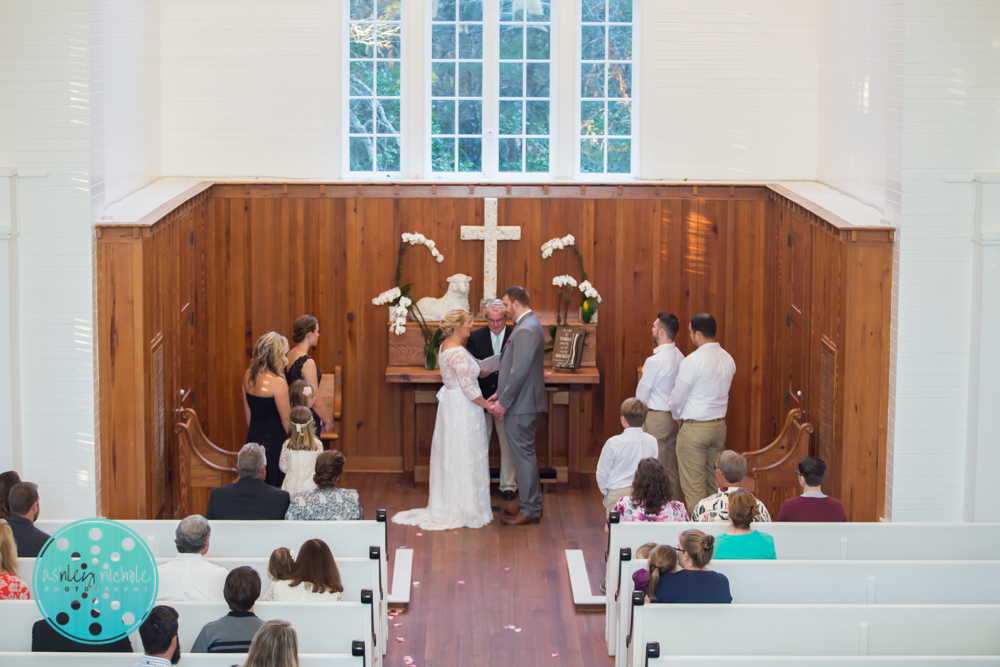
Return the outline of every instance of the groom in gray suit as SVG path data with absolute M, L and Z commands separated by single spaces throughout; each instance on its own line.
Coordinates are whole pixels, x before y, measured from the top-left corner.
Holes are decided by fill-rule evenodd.
M 505 510 L 506 516 L 501 519 L 502 525 L 524 525 L 539 522 L 542 514 L 542 498 L 535 446 L 535 432 L 538 426 L 540 414 L 547 411 L 544 382 L 544 368 L 545 340 L 541 324 L 529 307 L 530 297 L 524 288 L 516 286 L 507 288 L 502 295 L 507 314 L 516 324 L 501 352 L 500 368 L 497 393 L 489 399 L 491 412 L 504 423 L 521 501 L 520 512 L 515 513 Z

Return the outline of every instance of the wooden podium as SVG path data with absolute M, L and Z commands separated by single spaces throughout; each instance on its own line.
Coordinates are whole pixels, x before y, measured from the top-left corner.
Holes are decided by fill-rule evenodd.
M 596 345 L 597 325 L 579 325 L 589 330 L 581 368 L 575 371 L 554 370 L 550 366 L 550 355 L 546 355 L 545 382 L 548 401 L 548 416 L 536 434 L 536 451 L 540 468 L 555 468 L 558 482 L 569 484 L 570 488 L 579 488 L 581 471 L 581 452 L 592 450 L 588 392 L 602 380 L 596 365 Z M 440 371 L 426 369 L 424 364 L 422 335 L 417 324 L 409 324 L 404 335 L 389 337 L 389 364 L 384 375 L 388 383 L 402 385 L 402 444 L 404 485 L 426 481 L 428 476 L 427 464 L 433 427 L 430 411 L 436 415 L 437 393 L 442 384 Z M 566 433 L 567 447 L 564 455 L 556 451 L 557 433 Z M 550 321 L 542 321 L 547 337 Z M 437 330 L 438 323 L 427 323 L 432 330 Z

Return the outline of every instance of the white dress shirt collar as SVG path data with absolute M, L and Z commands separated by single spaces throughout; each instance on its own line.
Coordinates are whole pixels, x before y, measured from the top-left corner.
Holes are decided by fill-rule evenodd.
M 666 350 L 671 348 L 675 348 L 676 346 L 675 342 L 672 341 L 659 345 L 654 349 L 653 354 L 658 354 Z
M 533 312 L 530 308 L 520 315 L 515 322 L 515 326 L 521 322 L 527 315 Z

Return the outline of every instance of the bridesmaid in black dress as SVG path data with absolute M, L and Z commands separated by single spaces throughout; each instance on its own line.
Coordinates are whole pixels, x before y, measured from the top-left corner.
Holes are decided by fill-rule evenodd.
M 322 376 L 315 361 L 308 355 L 312 348 L 316 346 L 319 340 L 320 332 L 318 320 L 310 315 L 303 315 L 295 320 L 293 324 L 293 339 L 294 347 L 289 351 L 285 373 L 286 379 L 289 385 L 298 380 L 305 380 L 318 389 Z M 312 408 L 314 421 L 317 431 L 317 437 L 327 432 L 332 424 L 331 416 L 327 414 L 325 403 L 317 398 Z
M 287 438 L 290 421 L 290 409 L 287 383 L 283 375 L 289 349 L 287 339 L 279 334 L 271 332 L 260 337 L 254 346 L 252 363 L 245 373 L 242 384 L 246 417 L 248 425 L 247 443 L 254 442 L 264 446 L 266 454 L 266 483 L 280 488 L 285 475 L 279 470 L 279 461 L 282 445 Z

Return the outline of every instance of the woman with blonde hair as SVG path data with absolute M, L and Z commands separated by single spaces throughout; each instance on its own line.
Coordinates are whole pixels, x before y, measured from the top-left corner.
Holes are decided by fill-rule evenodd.
M 0 600 L 31 600 L 30 592 L 25 582 L 18 577 L 18 569 L 17 550 L 12 530 L 10 526 L 5 519 L 0 519 Z
M 289 621 L 282 619 L 273 619 L 265 622 L 255 634 L 248 652 L 246 661 L 242 667 L 298 667 L 298 649 L 297 634 Z
M 718 536 L 715 558 L 720 559 L 776 559 L 776 555 L 773 536 L 756 530 L 751 525 L 760 515 L 757 499 L 746 490 L 737 489 L 730 492 L 728 512 L 730 527 L 727 532 Z
M 284 375 L 284 369 L 289 348 L 287 340 L 279 334 L 272 332 L 260 336 L 254 347 L 252 361 L 243 378 L 242 385 L 245 412 L 248 425 L 247 443 L 258 443 L 266 449 L 266 483 L 281 488 L 284 476 L 279 467 L 279 460 L 283 443 L 287 437 L 290 426 L 290 410 L 288 388 Z
M 291 427 L 288 433 L 288 439 L 283 443 L 279 461 L 279 468 L 285 475 L 281 488 L 291 494 L 314 489 L 316 485 L 313 479 L 317 457 L 323 452 L 323 445 L 316 436 L 312 412 L 306 407 L 294 407 L 290 413 Z
M 322 375 L 315 360 L 309 354 L 319 341 L 320 331 L 318 319 L 310 315 L 302 315 L 294 321 L 292 341 L 294 345 L 288 353 L 285 371 L 286 380 L 291 384 L 299 380 L 303 380 L 313 385 L 314 388 L 320 386 Z M 318 436 L 328 431 L 332 423 L 332 419 L 322 401 L 318 401 L 309 407 L 313 410 L 314 420 Z
M 489 481 L 488 446 L 484 413 L 488 405 L 479 388 L 478 379 L 481 370 L 478 362 L 465 347 L 473 326 L 472 316 L 466 310 L 452 310 L 439 325 L 444 339 L 438 359 L 444 387 L 437 394 L 438 408 L 431 448 L 428 503 L 426 507 L 397 513 L 393 518 L 394 523 L 419 526 L 425 530 L 446 530 L 461 527 L 480 528 L 492 521 Z
M 710 604 L 714 603 L 727 604 L 732 602 L 728 579 L 723 574 L 709 570 L 707 566 L 713 557 L 716 540 L 713 536 L 699 530 L 688 530 L 681 533 L 676 551 L 677 560 L 682 569 L 671 573 L 660 573 L 654 586 L 652 571 L 650 576 L 649 595 L 651 603 L 663 603 Z

